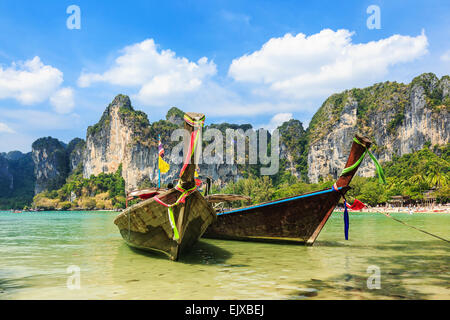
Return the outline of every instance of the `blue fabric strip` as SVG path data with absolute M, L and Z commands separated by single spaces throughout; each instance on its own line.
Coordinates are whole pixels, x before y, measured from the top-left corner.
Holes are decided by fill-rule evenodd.
M 308 197 L 337 191 L 332 188 L 330 189 L 321 191 L 309 194 L 297 196 L 295 197 L 267 203 L 262 204 L 245 208 L 220 213 L 216 214 L 219 216 L 221 215 L 234 213 L 246 211 L 257 208 L 273 205 L 286 202 Z M 338 190 L 342 190 L 342 187 L 339 187 Z
M 349 222 L 349 216 L 348 212 L 347 205 L 346 201 L 344 201 L 344 206 L 345 210 L 344 211 L 344 226 L 345 240 L 348 240 Z

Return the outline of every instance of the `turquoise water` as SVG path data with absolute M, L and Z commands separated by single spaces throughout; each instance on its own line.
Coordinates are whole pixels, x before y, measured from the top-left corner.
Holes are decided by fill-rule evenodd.
M 0 211 L 0 299 L 450 299 L 450 244 L 406 227 L 378 213 L 350 213 L 350 240 L 344 241 L 342 213 L 334 213 L 324 228 L 313 247 L 202 239 L 180 262 L 171 262 L 164 255 L 144 253 L 130 249 L 123 241 L 113 221 L 117 213 L 105 212 L 47 212 L 14 214 Z M 446 238 L 450 238 L 450 215 L 417 213 L 413 215 L 398 213 L 392 215 L 410 224 Z M 69 266 L 77 266 L 79 270 L 80 288 L 70 290 L 66 281 L 74 274 L 66 272 Z M 379 290 L 376 281 L 368 281 L 376 287 L 369 290 L 367 284 L 368 278 L 374 274 L 367 271 L 370 266 L 379 272 Z

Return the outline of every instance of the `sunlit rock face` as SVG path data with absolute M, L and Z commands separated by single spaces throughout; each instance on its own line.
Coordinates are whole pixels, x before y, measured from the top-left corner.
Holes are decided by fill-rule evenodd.
M 300 121 L 292 119 L 280 125 L 280 170 L 314 183 L 323 178 L 337 178 L 345 165 L 355 133 L 368 136 L 374 143 L 371 150 L 380 161 L 392 160 L 394 155 L 402 155 L 416 151 L 427 145 L 442 145 L 449 142 L 450 77 L 446 75 L 440 79 L 428 72 L 417 77 L 409 84 L 390 82 L 380 83 L 364 89 L 352 89 L 330 96 L 315 114 L 306 131 Z M 77 138 L 71 141 L 67 146 L 53 138 L 41 138 L 33 144 L 32 155 L 35 166 L 35 193 L 61 186 L 69 174 L 79 167 L 85 178 L 102 173 L 115 173 L 122 164 L 122 175 L 125 179 L 127 191 L 158 182 L 158 134 L 166 151 L 166 159 L 170 164 L 169 172 L 161 175 L 161 181 L 164 185 L 178 178 L 181 167 L 180 161 L 176 162 L 172 151 L 177 142 L 171 141 L 170 136 L 175 129 L 183 127 L 183 111 L 174 107 L 169 110 L 165 120 L 150 122 L 146 114 L 134 109 L 128 96 L 118 94 L 105 110 L 99 122 L 88 128 L 85 141 Z M 221 163 L 215 164 L 202 163 L 199 170 L 201 179 L 207 176 L 222 186 L 231 181 L 235 181 L 251 173 L 258 174 L 261 165 L 253 166 Z M 212 127 L 222 132 L 225 140 L 226 129 L 251 129 L 251 125 L 222 124 L 209 124 L 204 130 Z M 374 167 L 368 157 L 357 172 L 363 176 L 373 176 Z M 10 181 L 5 165 L 0 164 L 0 174 Z
M 92 175 L 97 175 L 103 172 L 108 173 L 116 172 L 122 163 L 122 175 L 125 180 L 127 191 L 138 188 L 142 183 L 147 181 L 156 185 L 158 181 L 158 135 L 161 135 L 162 142 L 166 151 L 165 159 L 170 163 L 170 171 L 161 175 L 161 183 L 166 184 L 178 179 L 182 164 L 172 161 L 171 150 L 176 143 L 170 141 L 170 135 L 174 130 L 183 126 L 182 112 L 173 108 L 168 112 L 167 120 L 161 120 L 150 124 L 146 114 L 142 112 L 134 110 L 128 96 L 118 95 L 106 109 L 100 121 L 95 125 L 88 128 L 83 159 L 83 174 L 86 178 Z M 217 183 L 227 182 L 238 178 L 237 165 L 212 165 L 200 164 L 200 172 L 202 176 L 211 176 Z
M 316 182 L 321 178 L 331 177 L 336 178 L 344 167 L 349 153 L 352 140 L 355 133 L 369 136 L 374 142 L 372 150 L 376 157 L 383 161 L 391 161 L 394 154 L 399 156 L 422 149 L 426 143 L 432 146 L 447 144 L 449 140 L 450 77 L 446 76 L 439 79 L 433 74 L 428 73 L 418 76 L 408 85 L 391 82 L 377 84 L 368 88 L 347 90 L 340 94 L 331 96 L 322 106 L 311 121 L 309 136 L 308 161 L 308 177 L 311 182 Z M 370 159 L 365 159 L 357 174 L 364 176 L 374 176 L 374 167 Z

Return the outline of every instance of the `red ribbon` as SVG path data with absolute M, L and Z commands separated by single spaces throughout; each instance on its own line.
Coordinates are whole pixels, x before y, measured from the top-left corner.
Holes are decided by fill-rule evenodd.
M 364 208 L 365 206 L 366 208 L 365 204 L 360 201 L 356 199 L 355 199 L 353 204 L 351 206 L 348 204 L 346 204 L 347 208 L 351 209 L 352 210 L 360 210 Z

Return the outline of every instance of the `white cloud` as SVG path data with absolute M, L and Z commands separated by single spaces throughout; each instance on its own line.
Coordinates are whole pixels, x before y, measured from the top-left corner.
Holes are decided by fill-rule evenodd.
M 48 99 L 59 87 L 63 81 L 63 73 L 58 69 L 48 65 L 44 65 L 38 56 L 24 62 L 12 63 L 11 67 L 4 69 L 0 66 L 0 99 L 11 98 L 16 100 L 25 105 L 30 105 L 42 102 Z
M 366 43 L 352 43 L 353 33 L 347 30 L 334 31 L 327 29 L 309 36 L 300 33 L 295 36 L 288 34 L 280 38 L 273 38 L 266 42 L 260 50 L 233 60 L 229 68 L 228 78 L 218 78 L 216 65 L 205 57 L 193 62 L 184 57 L 180 57 L 170 50 L 161 50 L 152 38 L 125 47 L 117 55 L 112 65 L 102 72 L 96 73 L 82 72 L 78 80 L 79 87 L 89 87 L 99 83 L 103 83 L 123 88 L 140 107 L 167 107 L 177 104 L 182 110 L 203 112 L 212 117 L 249 117 L 260 115 L 271 117 L 278 113 L 300 112 L 305 117 L 312 114 L 328 95 L 350 88 L 367 86 L 379 81 L 386 81 L 392 66 L 414 60 L 427 52 L 428 42 L 424 33 L 415 37 L 398 35 Z M 225 14 L 230 19 L 235 17 Z
M 79 87 L 88 87 L 97 82 L 104 82 L 115 85 L 129 87 L 135 87 L 139 88 L 137 95 L 135 96 L 142 105 L 165 105 L 171 102 L 175 98 L 180 97 L 187 93 L 199 90 L 207 78 L 217 73 L 216 65 L 205 57 L 201 58 L 195 63 L 183 57 L 176 57 L 175 51 L 167 50 L 158 50 L 157 46 L 152 39 L 148 39 L 141 42 L 125 47 L 121 52 L 122 54 L 115 61 L 114 65 L 108 70 L 101 74 L 95 73 L 82 73 L 78 80 Z
M 75 105 L 74 100 L 74 93 L 72 88 L 62 88 L 54 93 L 50 98 L 50 102 L 54 108 L 57 113 L 64 114 L 68 113 L 72 111 Z
M 440 59 L 445 62 L 450 62 L 450 50 L 447 51 L 443 54 L 441 55 Z
M 0 122 L 0 133 L 14 133 L 16 132 L 4 123 Z
M 357 44 L 352 43 L 352 32 L 345 30 L 334 31 L 329 29 L 325 29 L 318 33 L 308 36 L 302 33 L 295 36 L 288 34 L 280 38 L 273 38 L 264 44 L 260 50 L 233 60 L 229 70 L 229 76 L 239 82 L 246 82 L 254 85 L 253 92 L 260 95 L 267 96 L 275 93 L 282 97 L 294 99 L 326 95 L 352 87 L 368 85 L 383 78 L 388 72 L 390 67 L 397 64 L 412 61 L 427 53 L 428 41 L 424 33 L 415 37 L 396 35 L 380 40 Z
M 49 65 L 45 65 L 37 55 L 32 59 L 22 62 L 13 62 L 11 66 L 7 68 L 0 67 L 0 99 L 14 99 L 23 105 L 31 105 L 44 102 L 48 100 L 57 113 L 69 113 L 74 107 L 74 93 L 72 88 L 61 88 L 63 81 L 63 73 L 58 69 Z
M 278 113 L 272 117 L 268 124 L 266 124 L 260 125 L 255 127 L 258 128 L 263 128 L 271 132 L 275 129 L 282 125 L 283 123 L 292 119 L 293 119 L 293 114 L 291 113 Z

